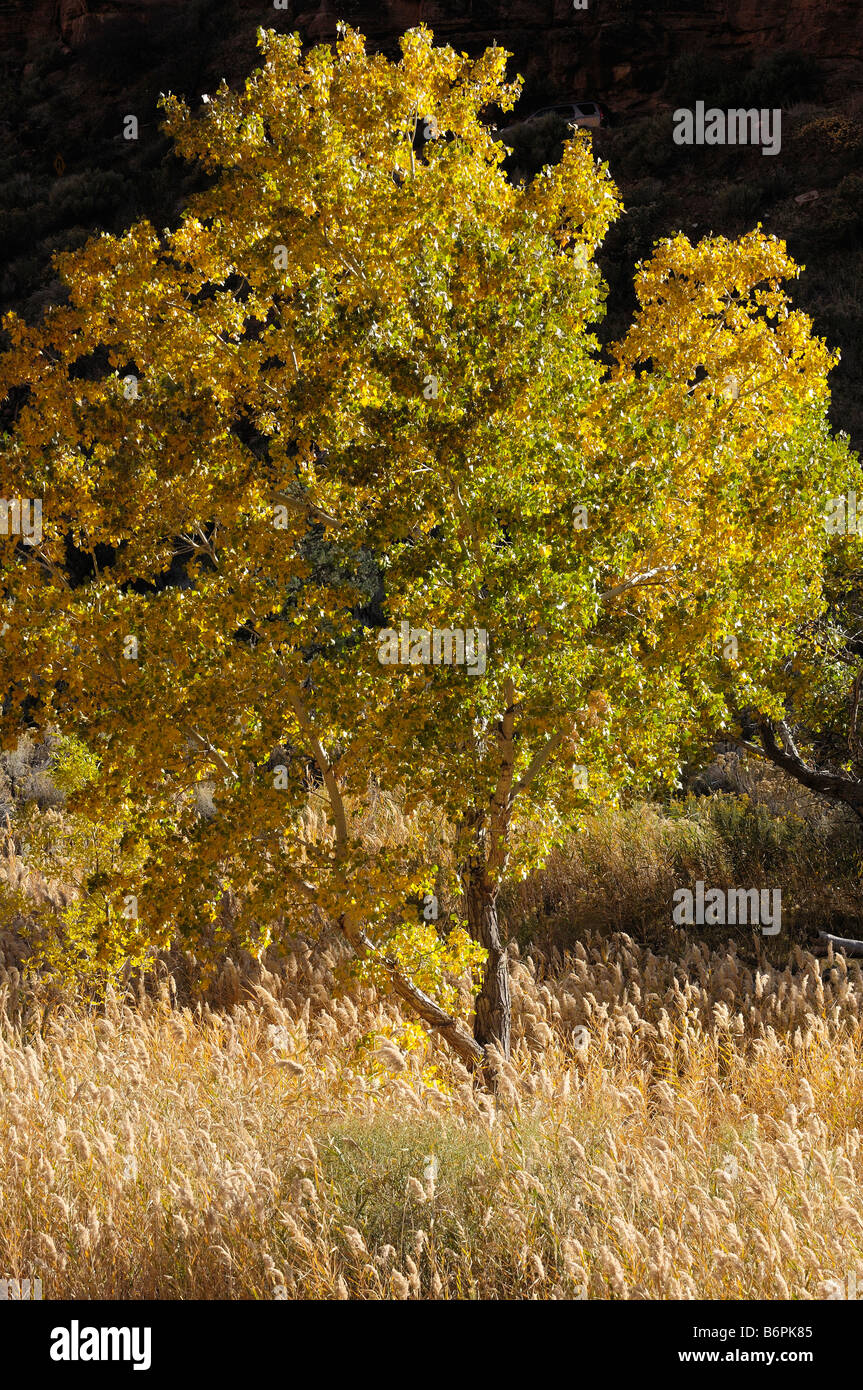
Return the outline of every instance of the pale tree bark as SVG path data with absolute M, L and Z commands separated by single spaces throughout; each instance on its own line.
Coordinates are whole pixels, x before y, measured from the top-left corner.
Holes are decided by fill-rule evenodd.
M 858 957 L 863 957 L 863 940 L 839 937 L 821 930 L 818 939 L 834 947 L 834 952 L 839 951 L 847 955 Z

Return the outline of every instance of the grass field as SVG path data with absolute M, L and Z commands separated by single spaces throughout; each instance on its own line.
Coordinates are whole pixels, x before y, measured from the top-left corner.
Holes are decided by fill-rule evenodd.
M 592 817 L 541 872 L 509 891 L 501 907 L 512 941 L 514 1050 L 492 1095 L 390 998 L 345 976 L 343 947 L 335 937 L 286 937 L 261 965 L 241 953 L 224 961 L 217 982 L 202 992 L 187 959 L 163 959 L 151 975 L 98 1001 L 26 973 L 20 935 L 7 933 L 0 991 L 0 1274 L 42 1280 L 45 1298 L 363 1298 L 818 1299 L 845 1296 L 863 1280 L 863 974 L 857 962 L 811 954 L 805 943 L 840 899 L 852 920 L 859 907 L 857 831 L 776 774 L 719 763 L 727 790 L 665 806 L 640 805 Z M 790 929 L 774 941 L 740 929 L 670 929 L 672 886 L 699 876 L 713 883 L 778 882 L 793 912 Z M 8 834 L 2 876 L 43 894 Z M 401 842 L 405 824 L 388 804 L 369 833 Z M 63 816 L 44 785 L 45 816 Z
M 333 949 L 297 950 L 281 972 L 244 983 L 229 965 L 219 983 L 221 1007 L 177 1008 L 168 979 L 156 997 L 109 1003 L 99 1014 L 55 1005 L 47 1016 L 20 998 L 17 971 L 3 976 L 6 1023 L 0 1048 L 0 1119 L 5 1137 L 0 1160 L 0 1267 L 15 1277 L 41 1276 L 46 1298 L 819 1298 L 840 1296 L 850 1277 L 863 1281 L 863 1071 L 860 1022 L 863 981 L 859 967 L 802 954 L 784 970 L 744 968 L 733 950 L 712 952 L 694 941 L 677 962 L 616 933 L 547 968 L 516 959 L 513 965 L 517 1045 L 495 1098 L 479 1091 L 463 1069 L 369 989 L 330 1002 Z

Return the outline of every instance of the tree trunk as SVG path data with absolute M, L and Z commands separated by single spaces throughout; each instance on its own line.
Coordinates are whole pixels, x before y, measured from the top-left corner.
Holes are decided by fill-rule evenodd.
M 479 869 L 470 869 L 464 883 L 466 897 L 468 928 L 471 937 L 488 951 L 481 989 L 475 1004 L 474 1038 L 482 1048 L 494 1044 L 507 1059 L 510 1055 L 511 1033 L 511 1004 L 506 946 L 501 942 L 497 912 L 497 888 L 489 883 L 484 872 Z

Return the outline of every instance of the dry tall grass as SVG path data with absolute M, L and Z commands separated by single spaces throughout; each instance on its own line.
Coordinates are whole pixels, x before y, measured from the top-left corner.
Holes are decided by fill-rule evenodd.
M 731 949 L 716 954 L 693 942 L 679 961 L 653 954 L 621 934 L 582 945 L 554 972 L 515 958 L 514 971 L 516 1052 L 495 1099 L 479 1091 L 459 1064 L 403 1021 L 391 1002 L 364 988 L 332 1003 L 333 950 L 298 945 L 280 969 L 244 986 L 231 964 L 222 973 L 222 1007 L 179 1008 L 167 980 L 157 998 L 110 999 L 101 1014 L 62 1007 L 44 1013 L 13 968 L 3 973 L 0 1054 L 0 1275 L 41 1277 L 47 1298 L 490 1298 L 824 1298 L 838 1295 L 852 1273 L 863 1282 L 863 1193 L 861 1023 L 863 976 L 857 964 L 802 954 L 784 970 L 748 971 Z
M 861 1151 L 863 976 L 859 963 L 809 955 L 790 932 L 766 944 L 742 928 L 733 942 L 723 928 L 705 942 L 669 925 L 672 891 L 700 876 L 715 885 L 778 884 L 786 911 L 833 925 L 837 900 L 852 919 L 863 912 L 857 833 L 775 774 L 733 764 L 722 772 L 731 795 L 606 812 L 586 822 L 544 870 L 506 893 L 503 913 L 513 935 L 539 949 L 513 958 L 515 1051 L 494 1097 L 484 1093 L 443 1047 L 401 1016 L 394 1001 L 357 985 L 334 1000 L 339 946 L 298 940 L 263 966 L 226 964 L 209 1004 L 195 1005 L 195 967 L 181 956 L 163 964 L 158 990 L 110 997 L 100 1009 L 21 976 L 27 949 L 13 920 L 0 943 L 0 1277 L 41 1278 L 47 1298 L 826 1298 L 863 1285 L 863 1155 Z M 363 833 L 427 861 L 429 851 L 390 798 L 376 800 Z M 65 902 L 63 885 L 30 872 L 12 823 L 0 840 L 0 881 Z M 30 776 L 24 755 L 11 770 L 16 786 Z M 43 784 L 45 816 L 64 817 Z M 448 863 L 442 835 L 433 862 Z

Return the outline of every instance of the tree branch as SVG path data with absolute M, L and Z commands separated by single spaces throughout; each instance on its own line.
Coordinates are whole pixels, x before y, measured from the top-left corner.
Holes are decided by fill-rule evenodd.
M 309 499 L 295 497 L 288 493 L 281 492 L 272 494 L 277 502 L 292 506 L 304 512 L 311 513 L 315 519 L 319 519 L 328 525 L 338 529 L 343 523 L 331 515 L 318 505 Z
M 183 725 L 183 731 L 193 738 L 201 748 L 205 750 L 224 774 L 233 780 L 237 780 L 238 775 L 229 765 L 221 752 L 212 745 L 209 741 L 190 725 Z
M 542 768 L 555 753 L 566 738 L 571 735 L 574 727 L 574 721 L 570 721 L 559 730 L 535 753 L 524 774 L 514 788 L 511 795 L 512 800 L 532 783 Z
M 471 1036 L 464 1031 L 456 1019 L 449 1015 L 426 994 L 403 975 L 394 959 L 388 956 L 379 957 L 387 972 L 396 994 L 408 1004 L 428 1026 L 439 1033 L 472 1071 L 485 1061 L 485 1051 Z M 358 956 L 363 959 L 376 951 L 369 937 L 361 930 L 350 931 L 343 917 L 339 922 L 345 935 Z
M 654 568 L 623 582 L 604 592 L 600 595 L 600 601 L 604 603 L 636 587 L 660 583 L 656 576 L 673 573 L 677 571 L 677 566 L 659 566 Z
M 776 736 L 776 730 L 771 720 L 765 718 L 760 721 L 759 732 L 762 744 L 760 748 L 734 736 L 730 736 L 730 741 L 769 760 L 794 778 L 802 785 L 828 798 L 837 800 L 850 807 L 859 816 L 863 817 L 863 783 L 845 775 L 819 771 L 804 761 L 796 747 L 792 736 L 785 721 L 780 721 L 777 727 L 781 740 L 781 746 Z
M 474 1070 L 485 1061 L 484 1049 L 465 1031 L 454 1017 L 448 1014 L 428 995 L 413 983 L 401 972 L 396 961 L 390 956 L 377 954 L 374 944 L 363 930 L 353 925 L 348 914 L 343 914 L 337 924 L 354 954 L 362 960 L 375 955 L 386 970 L 396 994 L 409 1005 L 430 1028 L 438 1032 L 470 1069 Z M 303 879 L 296 872 L 288 870 L 289 877 L 294 886 L 317 906 L 317 892 L 314 886 Z
M 858 957 L 863 956 L 863 940 L 839 937 L 820 930 L 818 938 L 833 946 L 834 951 L 841 950 L 844 954 Z

